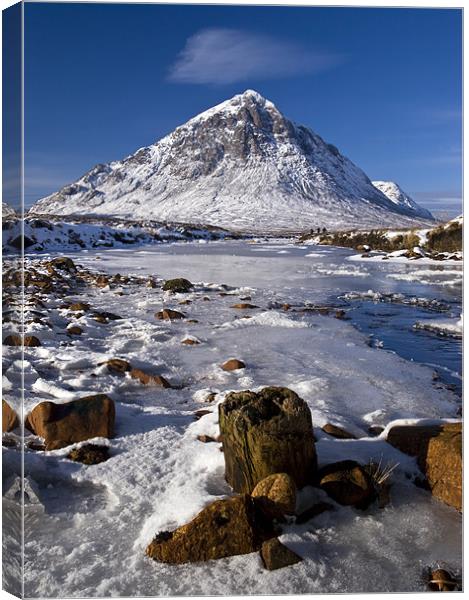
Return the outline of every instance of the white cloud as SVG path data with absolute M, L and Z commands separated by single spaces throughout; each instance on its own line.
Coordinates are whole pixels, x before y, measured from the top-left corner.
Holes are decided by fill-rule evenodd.
M 254 78 L 265 79 L 286 77 L 303 73 L 311 73 L 332 67 L 343 61 L 341 56 L 307 50 L 294 43 L 277 39 L 266 35 L 225 28 L 213 28 L 199 31 L 188 39 L 185 46 L 170 69 L 169 78 L 172 82 L 204 84 L 229 84 Z

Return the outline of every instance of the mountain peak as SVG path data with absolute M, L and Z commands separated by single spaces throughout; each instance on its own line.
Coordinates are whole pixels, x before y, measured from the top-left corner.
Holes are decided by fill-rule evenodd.
M 293 124 L 274 105 L 255 90 L 249 89 L 194 117 L 154 144 L 140 150 L 122 160 L 95 167 L 76 182 L 41 200 L 32 208 L 31 213 L 75 214 L 127 216 L 193 223 L 213 224 L 239 230 L 299 230 L 311 227 L 343 228 L 353 223 L 358 227 L 389 226 L 411 224 L 432 217 L 410 200 L 397 200 L 374 186 L 364 172 L 318 135 L 306 127 Z

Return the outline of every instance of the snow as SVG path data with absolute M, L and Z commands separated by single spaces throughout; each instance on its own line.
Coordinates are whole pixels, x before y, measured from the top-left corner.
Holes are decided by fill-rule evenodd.
M 69 215 L 76 214 L 111 215 L 135 219 L 142 218 L 217 225 L 240 231 L 299 231 L 319 226 L 334 229 L 346 228 L 351 222 L 357 227 L 397 226 L 408 227 L 430 221 L 433 217 L 406 196 L 403 200 L 390 199 L 372 184 L 364 172 L 314 132 L 285 118 L 275 105 L 251 89 L 193 118 L 159 141 L 121 160 L 95 167 L 76 182 L 37 202 L 30 210 L 30 214 L 46 214 Z
M 426 320 L 422 322 L 417 322 L 414 327 L 418 329 L 421 329 L 436 333 L 440 335 L 445 335 L 457 337 L 462 337 L 463 331 L 463 324 L 462 317 L 459 319 L 452 319 Z
M 303 305 L 326 300 L 321 277 L 335 290 L 339 281 L 366 282 L 371 275 L 355 276 L 361 265 L 348 269 L 339 250 L 316 248 L 318 257 L 312 259 L 307 248 L 295 248 L 287 241 L 282 247 L 290 253 L 278 255 L 281 243 L 266 244 L 262 257 L 251 251 L 256 245 L 222 242 L 205 245 L 185 244 L 150 246 L 138 254 L 131 250 L 99 250 L 100 261 L 96 261 L 97 250 L 71 255 L 77 263 L 115 273 L 137 273 L 156 277 L 187 276 L 195 285 L 193 292 L 171 296 L 156 288 L 123 284 L 124 296 L 116 288 L 87 289 L 73 295 L 73 300 L 85 300 L 95 308 L 120 314 L 123 318 L 101 326 L 85 316 L 75 319 L 86 332 L 73 339 L 63 335 L 68 317 L 52 299 L 45 300 L 53 329 L 35 328 L 44 345 L 25 349 L 26 411 L 42 400 L 63 401 L 93 393 L 108 393 L 116 403 L 116 436 L 108 442 L 111 458 L 102 464 L 86 466 L 66 460 L 67 450 L 24 453 L 25 473 L 42 507 L 39 519 L 36 505 L 25 507 L 25 594 L 32 597 L 139 596 L 257 594 L 384 591 L 425 591 L 422 569 L 439 563 L 459 574 L 461 562 L 461 517 L 456 511 L 441 504 L 411 482 L 417 471 L 415 460 L 390 447 L 381 437 L 369 438 L 369 425 L 386 425 L 400 419 L 452 419 L 460 405 L 457 396 L 446 387 L 433 385 L 433 369 L 367 344 L 367 338 L 347 322 L 324 316 L 282 310 L 276 306 L 286 301 Z M 306 560 L 279 572 L 266 572 L 257 553 L 202 564 L 174 566 L 157 563 L 145 557 L 144 550 L 156 532 L 183 525 L 209 503 L 232 494 L 224 479 L 224 459 L 217 443 L 200 443 L 198 435 L 218 436 L 217 408 L 230 390 L 259 389 L 267 385 L 283 385 L 295 390 L 311 407 L 320 464 L 351 457 L 367 463 L 370 459 L 399 464 L 394 473 L 391 504 L 381 510 L 374 506 L 364 512 L 340 506 L 304 525 L 286 525 L 281 540 Z M 133 365 L 163 375 L 179 389 L 150 388 L 130 378 L 111 375 L 101 363 L 112 357 L 126 358 Z M 163 306 L 179 309 L 199 323 L 157 321 L 153 314 Z M 335 440 L 319 429 L 326 422 L 338 423 L 362 438 L 357 440 Z M 5 348 L 5 377 L 12 388 L 19 383 L 15 348 Z M 21 467 L 16 449 L 4 448 L 6 475 L 13 483 Z M 226 373 L 219 366 L 231 356 L 245 361 L 246 369 Z M 303 489 L 298 504 L 308 505 L 312 498 L 326 499 L 317 489 Z M 247 296 L 259 309 L 244 311 L 230 308 Z M 196 421 L 193 412 L 203 407 L 211 412 Z M 187 336 L 202 344 L 188 347 L 180 343 Z M 14 398 L 7 384 L 3 397 L 14 405 Z M 181 299 L 192 299 L 192 304 L 178 305 Z
M 399 206 L 404 206 L 414 211 L 421 216 L 429 219 L 433 219 L 431 213 L 421 207 L 407 194 L 402 190 L 398 184 L 392 181 L 372 181 L 372 184 L 394 203 Z

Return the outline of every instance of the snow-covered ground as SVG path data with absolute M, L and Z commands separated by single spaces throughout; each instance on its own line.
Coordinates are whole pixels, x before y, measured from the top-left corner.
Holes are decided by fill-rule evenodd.
M 25 594 L 30 597 L 138 596 L 397 591 L 425 591 L 424 569 L 439 564 L 458 574 L 461 568 L 461 516 L 411 483 L 417 470 L 415 461 L 389 446 L 381 437 L 369 437 L 368 428 L 404 418 L 455 418 L 461 403 L 458 395 L 435 378 L 435 368 L 399 357 L 396 348 L 375 348 L 350 322 L 299 310 L 321 304 L 345 305 L 339 297 L 348 291 L 402 294 L 404 298 L 428 296 L 451 308 L 440 314 L 408 306 L 392 305 L 398 311 L 422 311 L 435 322 L 460 312 L 460 287 L 428 284 L 391 277 L 408 269 L 399 263 L 349 263 L 350 251 L 328 247 L 299 246 L 285 241 L 267 242 L 257 241 L 162 245 L 143 248 L 84 250 L 69 256 L 88 269 L 160 279 L 186 277 L 196 284 L 191 293 L 175 295 L 137 283 L 85 289 L 71 297 L 124 318 L 101 325 L 86 314 L 78 318 L 59 306 L 69 298 L 44 298 L 44 323 L 29 322 L 26 330 L 40 338 L 43 346 L 25 349 L 26 409 L 45 399 L 60 402 L 98 392 L 109 394 L 116 402 L 116 435 L 109 443 L 111 459 L 90 467 L 66 460 L 67 450 L 25 453 L 25 473 L 30 482 L 30 502 L 25 509 Z M 174 566 L 157 563 L 145 557 L 144 549 L 158 531 L 172 529 L 188 521 L 209 502 L 232 493 L 224 479 L 224 460 L 218 444 L 197 441 L 198 434 L 218 435 L 217 406 L 230 390 L 258 389 L 269 384 L 293 388 L 309 405 L 313 417 L 319 460 L 322 464 L 346 458 L 400 463 L 394 472 L 390 503 L 384 510 L 373 506 L 364 512 L 340 506 L 303 525 L 287 525 L 281 540 L 306 560 L 276 572 L 265 571 L 258 553 L 201 564 Z M 100 363 L 114 356 L 166 377 L 176 389 L 150 388 L 132 379 L 114 376 Z M 14 404 L 13 392 L 20 384 L 20 368 L 14 347 L 5 349 L 4 398 Z M 319 429 L 327 422 L 343 426 L 361 439 L 337 441 Z M 4 461 L 12 485 L 20 468 L 19 451 L 4 447 Z M 182 311 L 188 319 L 174 322 L 157 321 L 155 315 L 163 306 Z M 306 487 L 299 496 L 299 507 L 324 497 L 316 489 Z M 219 365 L 231 357 L 243 360 L 247 368 L 225 373 Z M 70 321 L 84 329 L 82 336 L 68 337 L 65 330 Z M 230 307 L 237 302 L 250 302 L 260 308 L 242 311 Z M 408 327 L 406 340 L 428 339 Z M 189 347 L 180 343 L 189 335 L 201 343 Z M 197 421 L 193 412 L 202 408 L 211 411 Z M 344 309 L 353 316 L 352 300 Z

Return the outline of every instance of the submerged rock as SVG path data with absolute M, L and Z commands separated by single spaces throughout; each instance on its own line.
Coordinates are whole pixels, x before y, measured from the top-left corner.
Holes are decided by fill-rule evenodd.
M 271 526 L 264 518 L 256 506 L 254 501 L 249 495 L 242 495 L 231 498 L 215 501 L 204 509 L 189 523 L 171 532 L 163 532 L 158 534 L 147 548 L 146 554 L 155 560 L 167 563 L 176 564 L 206 561 L 235 555 L 251 553 L 260 549 L 262 542 L 273 535 Z
M 114 434 L 115 410 L 113 399 L 104 394 L 97 394 L 62 404 L 57 404 L 49 401 L 43 402 L 34 407 L 27 417 L 26 427 L 45 440 L 46 449 L 51 450 L 61 448 L 74 443 L 87 440 L 96 437 L 112 438 Z
M 406 425 L 392 427 L 387 435 L 387 442 L 405 453 L 416 457 L 419 467 L 425 475 L 432 494 L 438 499 L 460 511 L 462 510 L 462 422 L 456 423 L 444 423 L 432 425 Z
M 302 561 L 302 558 L 281 543 L 277 537 L 263 542 L 261 550 L 261 555 L 264 565 L 267 570 L 275 570 L 296 564 Z
M 292 478 L 298 488 L 314 482 L 317 466 L 310 408 L 294 391 L 281 387 L 267 387 L 257 393 L 249 391 L 229 393 L 223 403 L 219 405 L 219 415 L 220 431 L 223 437 L 223 444 L 225 459 L 225 478 L 235 491 L 250 493 L 258 483 L 271 474 L 286 473 Z

